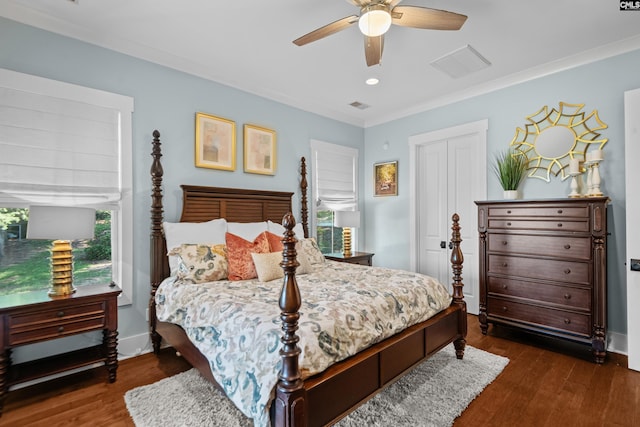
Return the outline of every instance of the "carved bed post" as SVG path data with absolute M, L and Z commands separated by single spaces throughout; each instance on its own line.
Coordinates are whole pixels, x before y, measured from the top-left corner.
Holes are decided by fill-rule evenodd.
M 151 168 L 152 187 L 151 222 L 150 251 L 151 249 L 150 266 L 150 278 L 151 286 L 149 308 L 150 335 L 154 351 L 156 354 L 160 351 L 161 337 L 156 331 L 155 295 L 158 287 L 165 276 L 163 275 L 164 259 L 163 255 L 166 251 L 164 249 L 164 242 L 162 224 L 163 220 L 162 187 L 163 169 L 160 160 L 162 155 L 161 150 L 160 135 L 159 131 L 154 130 L 153 134 L 152 149 L 152 154 L 153 160 Z
M 453 214 L 452 219 L 452 236 L 451 241 L 452 245 L 451 262 L 453 273 L 453 303 L 461 307 L 459 322 L 460 337 L 454 341 L 454 346 L 456 350 L 456 356 L 459 360 L 463 358 L 466 343 L 467 325 L 467 312 L 466 303 L 464 300 L 462 276 L 463 255 L 460 247 L 461 239 L 459 222 L 459 218 L 458 214 Z
M 276 388 L 276 394 L 274 402 L 275 416 L 275 426 L 282 427 L 297 427 L 306 426 L 306 393 L 299 368 L 298 357 L 301 351 L 297 344 L 300 338 L 295 334 L 298 328 L 299 312 L 301 304 L 301 298 L 295 275 L 296 268 L 299 264 L 296 259 L 296 252 L 295 247 L 296 241 L 293 230 L 296 221 L 290 212 L 284 216 L 282 225 L 286 228 L 282 242 L 284 246 L 283 255 L 283 260 L 280 264 L 284 271 L 283 286 L 279 303 L 281 315 L 283 335 L 281 341 L 283 345 L 280 351 L 282 366 Z
M 301 157 L 301 180 L 300 184 L 301 194 L 301 217 L 304 234 L 305 238 L 309 237 L 308 220 L 308 212 L 307 191 L 307 187 L 308 187 L 306 175 L 307 175 L 306 166 L 306 161 L 305 157 Z

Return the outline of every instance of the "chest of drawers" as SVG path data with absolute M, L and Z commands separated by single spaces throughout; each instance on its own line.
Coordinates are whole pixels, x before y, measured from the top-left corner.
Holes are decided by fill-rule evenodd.
M 482 333 L 487 334 L 489 323 L 505 325 L 590 345 L 596 362 L 602 363 L 606 355 L 606 246 L 607 224 L 606 209 L 608 197 L 572 199 L 511 201 L 478 201 L 480 288 L 479 320 Z

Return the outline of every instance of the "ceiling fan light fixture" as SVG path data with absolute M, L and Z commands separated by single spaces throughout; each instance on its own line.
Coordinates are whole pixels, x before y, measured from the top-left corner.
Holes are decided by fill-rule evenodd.
M 386 33 L 391 26 L 392 20 L 391 16 L 387 8 L 383 5 L 372 5 L 362 9 L 362 13 L 358 21 L 358 24 L 361 32 L 368 37 L 376 37 Z

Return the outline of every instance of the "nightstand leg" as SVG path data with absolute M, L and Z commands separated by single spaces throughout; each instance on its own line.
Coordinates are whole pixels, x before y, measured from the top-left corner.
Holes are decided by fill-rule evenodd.
M 118 333 L 116 330 L 112 330 L 104 329 L 104 343 L 106 347 L 106 360 L 105 364 L 108 371 L 108 378 L 110 383 L 115 382 L 116 378 L 116 373 L 118 365 L 117 354 L 117 339 Z
M 9 367 L 11 363 L 11 349 L 6 349 L 4 352 L 0 353 L 0 417 L 2 414 L 3 408 L 6 395 L 8 391 L 8 386 L 9 382 L 7 376 L 9 372 Z

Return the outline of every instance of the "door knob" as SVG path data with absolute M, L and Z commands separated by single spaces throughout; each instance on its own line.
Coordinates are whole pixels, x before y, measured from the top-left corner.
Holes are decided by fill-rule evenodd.
M 447 248 L 446 247 L 446 243 L 445 241 L 441 241 L 440 243 L 440 247 L 443 249 Z

